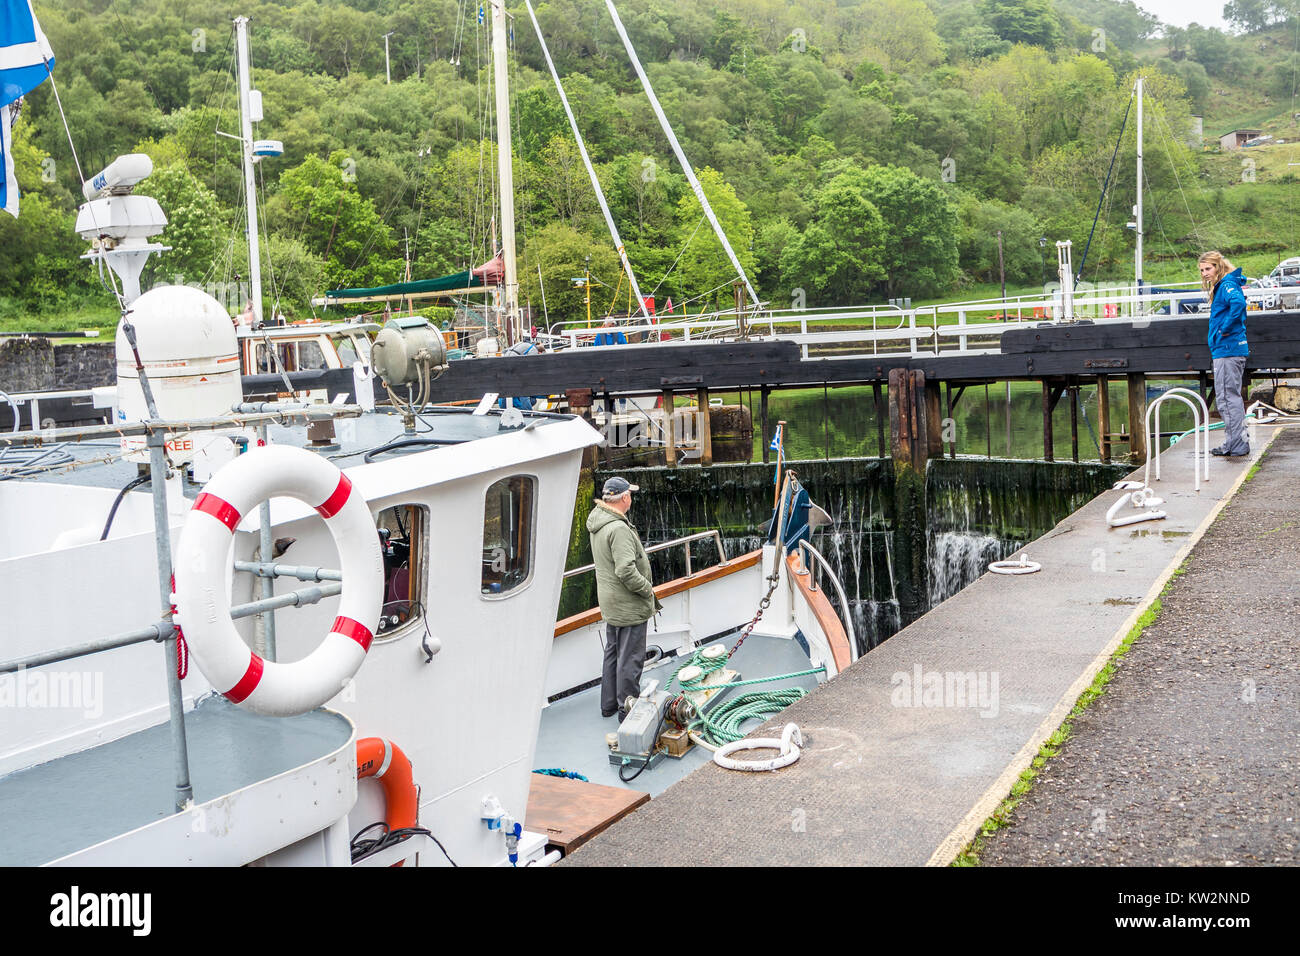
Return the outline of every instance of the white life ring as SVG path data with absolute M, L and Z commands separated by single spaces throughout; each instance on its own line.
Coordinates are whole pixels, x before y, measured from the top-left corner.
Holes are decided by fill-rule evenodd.
M 367 503 L 337 467 L 303 448 L 270 446 L 249 451 L 219 470 L 196 500 L 179 539 L 175 564 L 175 600 L 180 625 L 202 674 L 228 699 L 260 714 L 289 717 L 312 710 L 336 695 L 361 666 L 372 640 L 383 600 L 383 564 L 377 529 Z M 325 518 L 339 554 L 344 585 L 337 617 L 324 641 L 307 657 L 291 663 L 266 662 L 247 647 L 232 622 L 226 578 L 234 532 L 242 517 L 263 501 L 274 496 L 294 497 L 311 505 Z
M 763 772 L 775 770 L 791 765 L 799 759 L 803 738 L 797 724 L 789 723 L 784 728 L 781 739 L 765 738 L 744 739 L 723 745 L 714 752 L 713 762 L 726 769 L 753 772 Z M 780 751 L 777 756 L 763 760 L 738 760 L 729 755 L 742 750 L 753 750 L 755 749 L 776 749 Z

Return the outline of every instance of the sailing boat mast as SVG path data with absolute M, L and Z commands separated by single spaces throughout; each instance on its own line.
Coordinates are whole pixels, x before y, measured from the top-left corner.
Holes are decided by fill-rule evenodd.
M 591 182 L 602 213 L 629 282 L 629 287 L 634 293 L 643 318 L 650 320 L 645 300 L 628 259 L 624 245 L 610 211 L 602 188 L 593 167 L 582 136 L 556 69 L 530 0 L 525 0 L 525 4 L 566 115 Z
M 1143 217 L 1143 189 L 1144 183 L 1143 160 L 1143 78 L 1139 75 L 1136 81 L 1137 116 L 1136 136 L 1136 203 L 1134 208 L 1136 237 L 1135 258 L 1135 283 L 1139 295 L 1143 282 L 1143 240 L 1144 236 Z
M 519 286 L 517 273 L 510 114 L 507 61 L 507 27 L 504 0 L 490 0 L 492 8 L 492 35 L 497 123 L 497 143 L 502 249 L 504 263 L 505 299 L 504 304 L 507 335 L 512 342 L 520 339 Z
M 731 246 L 670 124 L 644 70 L 615 7 L 612 0 L 604 0 L 611 15 L 617 32 L 622 41 L 654 112 L 707 218 L 737 274 L 743 281 L 752 303 L 757 306 L 759 298 L 749 278 Z
M 254 142 L 252 137 L 251 92 L 250 67 L 247 29 L 249 17 L 237 17 L 234 21 L 236 32 L 238 68 L 241 133 L 247 216 L 247 234 L 249 253 L 250 298 L 252 303 L 254 327 L 260 325 L 263 317 L 259 243 L 254 172 Z

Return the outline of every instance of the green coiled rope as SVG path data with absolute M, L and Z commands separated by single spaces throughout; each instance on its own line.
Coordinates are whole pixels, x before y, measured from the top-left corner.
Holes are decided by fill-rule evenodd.
M 746 734 L 740 728 L 745 721 L 752 719 L 762 720 L 787 708 L 807 693 L 801 688 L 794 687 L 776 690 L 756 691 L 741 694 L 715 706 L 706 713 L 701 713 L 688 729 L 714 747 L 742 739 Z M 824 667 L 761 678 L 708 685 L 702 683 L 707 675 L 722 668 L 728 662 L 726 657 L 707 659 L 697 650 L 678 668 L 673 677 L 685 691 L 746 686 L 823 673 Z M 679 678 L 680 671 L 691 664 L 699 667 L 705 672 L 696 681 L 683 682 Z

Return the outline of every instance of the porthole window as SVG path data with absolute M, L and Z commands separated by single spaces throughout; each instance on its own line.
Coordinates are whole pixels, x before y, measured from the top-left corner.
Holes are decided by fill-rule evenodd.
M 482 560 L 481 592 L 485 596 L 496 597 L 508 594 L 526 584 L 531 574 L 535 527 L 536 479 L 531 476 L 514 476 L 496 481 L 486 492 Z
M 414 505 L 399 505 L 382 510 L 376 520 L 384 566 L 384 602 L 376 635 L 377 639 L 392 637 L 425 618 L 423 587 L 426 576 L 427 509 Z

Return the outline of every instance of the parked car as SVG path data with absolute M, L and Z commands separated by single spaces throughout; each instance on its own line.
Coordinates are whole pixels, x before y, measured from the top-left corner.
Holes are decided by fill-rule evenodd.
M 1284 260 L 1276 266 L 1269 275 L 1252 280 L 1247 284 L 1247 288 L 1257 288 L 1276 291 L 1265 294 L 1261 301 L 1261 307 L 1265 309 L 1283 308 L 1288 309 L 1296 308 L 1300 300 L 1300 257 L 1293 257 Z

